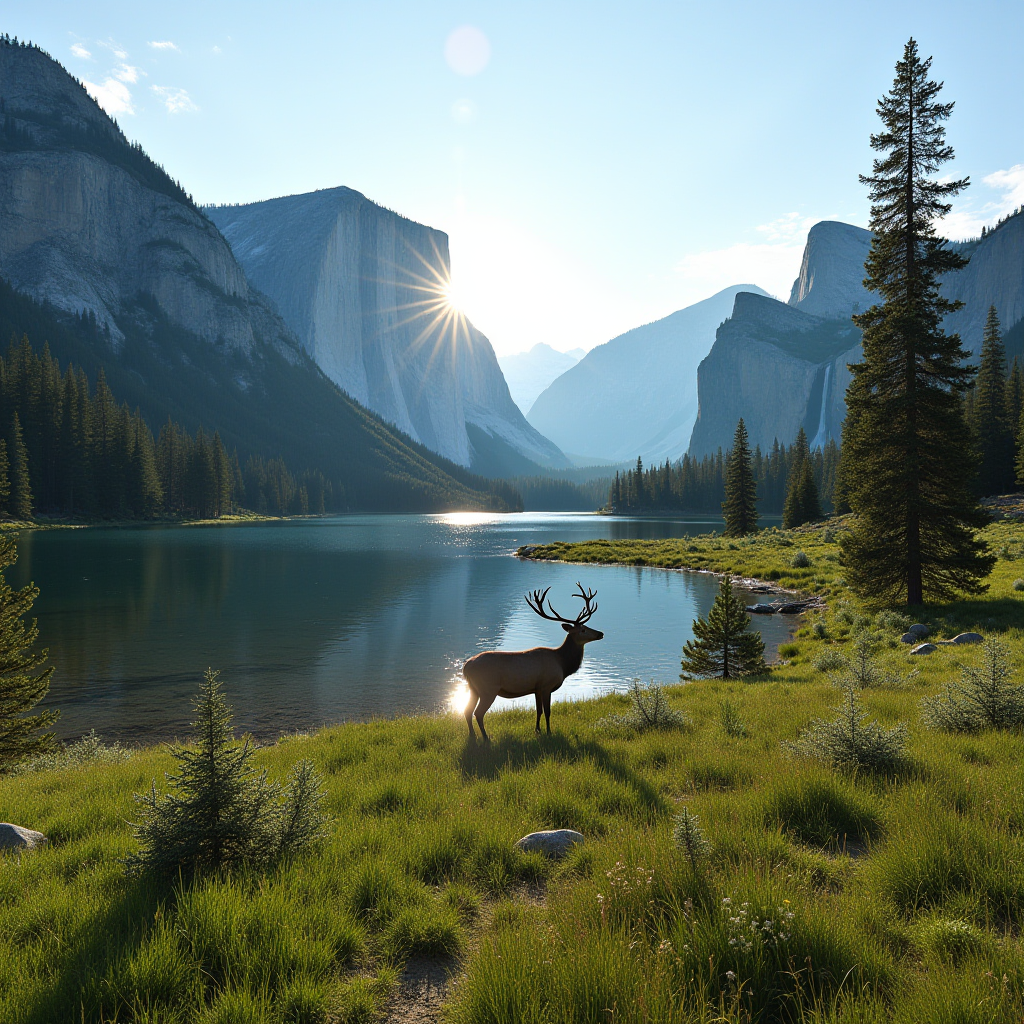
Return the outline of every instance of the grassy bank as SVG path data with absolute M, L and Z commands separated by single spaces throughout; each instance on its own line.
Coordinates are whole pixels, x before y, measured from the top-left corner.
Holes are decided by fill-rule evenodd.
M 461 718 L 436 716 L 345 726 L 283 741 L 260 752 L 261 763 L 278 779 L 298 757 L 310 757 L 325 776 L 335 828 L 326 848 L 263 875 L 235 874 L 162 885 L 127 878 L 119 859 L 132 850 L 133 797 L 172 764 L 162 747 L 137 753 L 129 759 L 0 778 L 0 818 L 46 832 L 51 847 L 0 862 L 0 1020 L 7 1022 L 99 1021 L 202 1022 L 368 1021 L 385 1012 L 403 965 L 423 956 L 465 967 L 443 1013 L 454 1024 L 714 1021 L 1019 1021 L 1024 1013 L 1024 793 L 1019 783 L 1024 741 L 1019 734 L 948 735 L 924 729 L 919 702 L 980 657 L 977 648 L 945 647 L 929 658 L 911 658 L 896 641 L 898 619 L 863 611 L 846 593 L 822 530 L 736 545 L 712 537 L 684 543 L 690 564 L 764 577 L 777 568 L 779 584 L 830 593 L 830 609 L 803 626 L 784 667 L 745 683 L 701 682 L 669 690 L 669 702 L 688 719 L 683 727 L 637 734 L 606 719 L 627 708 L 622 696 L 555 707 L 553 737 L 534 738 L 532 712 L 489 716 L 493 746 L 469 744 Z M 784 747 L 815 717 L 830 717 L 840 695 L 817 665 L 870 632 L 901 681 L 861 692 L 872 719 L 909 725 L 908 765 L 893 778 L 841 773 L 788 753 Z M 1024 595 L 1011 587 L 1024 570 L 1022 527 L 997 526 L 992 537 L 1006 551 L 985 598 L 929 610 L 924 619 L 940 634 L 971 627 L 1006 640 L 1019 666 L 1024 658 Z M 560 865 L 512 849 L 527 831 L 553 827 L 576 827 L 588 841 Z M 713 849 L 695 868 L 671 841 L 672 818 L 684 807 L 697 814 Z M 810 556 L 808 568 L 785 570 L 797 549 Z M 653 546 L 643 557 L 676 557 Z

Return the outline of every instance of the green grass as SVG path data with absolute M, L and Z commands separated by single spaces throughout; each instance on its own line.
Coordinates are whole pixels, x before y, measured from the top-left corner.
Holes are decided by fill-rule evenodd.
M 708 681 L 665 688 L 669 704 L 690 722 L 686 729 L 638 733 L 605 728 L 600 721 L 628 707 L 622 695 L 555 707 L 552 736 L 534 737 L 532 712 L 491 713 L 492 746 L 469 743 L 461 717 L 418 717 L 333 728 L 263 749 L 259 758 L 276 779 L 299 757 L 310 757 L 325 777 L 335 830 L 326 847 L 263 875 L 244 872 L 164 885 L 126 877 L 120 859 L 132 849 L 133 796 L 172 765 L 166 748 L 141 751 L 127 761 L 43 770 L 0 779 L 0 817 L 49 834 L 48 849 L 0 861 L 0 1022 L 371 1022 L 381 1011 L 408 956 L 452 957 L 465 967 L 445 1011 L 449 1024 L 738 1021 L 1019 1021 L 1024 1013 L 1024 793 L 1020 784 L 1024 739 L 1017 733 L 943 734 L 924 729 L 919 704 L 981 652 L 948 646 L 929 658 L 911 659 L 884 617 L 867 613 L 847 596 L 837 567 L 821 586 L 831 588 L 823 639 L 807 623 L 798 629 L 791 663 L 751 682 Z M 830 716 L 841 695 L 814 663 L 825 648 L 844 650 L 866 630 L 901 674 L 920 669 L 907 683 L 859 691 L 871 716 L 886 726 L 907 722 L 909 767 L 896 778 L 840 773 L 790 755 L 784 749 L 813 718 Z M 1024 597 L 1011 589 L 1021 571 L 1014 559 L 1000 559 L 987 596 L 923 611 L 920 617 L 940 635 L 971 628 L 1005 639 L 1024 682 Z M 527 831 L 555 827 L 578 828 L 588 840 L 561 864 L 516 852 L 512 843 Z M 695 871 L 671 841 L 672 819 L 684 806 L 698 815 L 713 852 Z M 786 563 L 794 549 L 764 541 L 739 547 L 745 576 Z M 816 530 L 797 536 L 814 573 L 832 549 Z M 993 526 L 1000 545 L 1019 552 L 1024 529 Z M 707 560 L 738 556 L 707 537 L 697 542 Z M 746 731 L 731 736 L 723 725 L 723 702 L 734 708 Z

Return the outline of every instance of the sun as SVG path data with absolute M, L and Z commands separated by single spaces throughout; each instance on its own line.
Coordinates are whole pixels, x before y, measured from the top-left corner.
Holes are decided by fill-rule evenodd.
M 452 311 L 460 314 L 464 312 L 464 296 L 454 282 L 450 280 L 441 286 L 441 297 L 446 306 Z

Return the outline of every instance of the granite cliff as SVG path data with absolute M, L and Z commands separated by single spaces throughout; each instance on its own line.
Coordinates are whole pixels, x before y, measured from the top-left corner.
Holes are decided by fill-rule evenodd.
M 699 410 L 688 452 L 698 456 L 729 447 L 737 419 L 743 415 L 753 442 L 769 446 L 775 438 L 788 445 L 802 424 L 813 446 L 840 439 L 845 410 L 845 391 L 851 376 L 846 364 L 860 360 L 860 335 L 849 316 L 873 303 L 876 298 L 863 287 L 864 265 L 871 243 L 870 231 L 837 222 L 821 222 L 810 229 L 800 269 L 787 305 L 738 294 L 732 316 L 720 327 L 713 347 L 698 369 Z M 1003 325 L 1015 339 L 1024 317 L 1024 214 L 1018 213 L 980 239 L 955 246 L 971 259 L 967 267 L 942 280 L 942 294 L 965 303 L 964 308 L 946 317 L 945 330 L 959 332 L 965 347 L 975 355 L 980 354 L 984 324 L 989 306 L 995 304 Z
M 697 366 L 712 346 L 718 326 L 731 312 L 735 296 L 742 291 L 764 294 L 756 285 L 736 285 L 654 322 L 633 329 L 590 351 L 582 360 L 551 383 L 530 408 L 529 421 L 576 459 L 635 460 L 638 455 L 648 462 L 679 458 L 685 452 L 697 413 Z
M 392 429 L 338 389 L 313 363 L 269 301 L 253 289 L 222 234 L 182 189 L 136 145 L 130 145 L 116 124 L 60 65 L 38 48 L 0 40 L 0 320 L 8 331 L 26 332 L 37 346 L 48 340 L 55 355 L 83 366 L 92 377 L 103 369 L 118 400 L 138 405 L 155 430 L 170 416 L 189 428 L 217 429 L 243 460 L 249 454 L 284 457 L 294 470 L 319 469 L 333 482 L 344 507 L 424 509 L 488 506 L 490 486 Z
M 351 189 L 341 187 L 245 205 L 209 208 L 206 212 L 228 241 L 251 283 L 270 297 L 303 346 L 328 377 L 351 396 L 429 448 L 462 465 L 493 475 L 528 470 L 531 463 L 557 468 L 569 464 L 558 448 L 528 423 L 512 399 L 489 341 L 463 316 L 453 311 L 444 299 L 450 271 L 447 235 L 382 208 Z

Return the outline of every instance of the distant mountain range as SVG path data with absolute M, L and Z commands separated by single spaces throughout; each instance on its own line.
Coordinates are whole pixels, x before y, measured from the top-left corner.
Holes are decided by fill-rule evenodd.
M 201 425 L 220 434 L 239 455 L 283 456 L 293 470 L 321 469 L 348 508 L 395 510 L 504 507 L 490 484 L 387 424 L 344 393 L 318 368 L 270 301 L 253 288 L 221 233 L 178 184 L 123 135 L 116 124 L 59 64 L 35 47 L 0 40 L 0 280 L 0 323 L 6 334 L 26 332 L 39 348 L 46 340 L 61 360 L 73 359 L 94 377 L 102 368 L 118 400 L 138 406 L 155 430 L 170 416 L 192 430 Z
M 730 315 L 736 295 L 741 292 L 765 293 L 755 285 L 736 285 L 650 324 L 633 329 L 590 351 L 581 361 L 555 380 L 535 401 L 527 417 L 534 426 L 578 461 L 601 459 L 619 462 L 642 456 L 646 462 L 679 458 L 686 450 L 697 414 L 697 366 L 713 346 L 716 329 Z
M 544 343 L 539 343 L 526 351 L 498 357 L 498 361 L 513 399 L 524 414 L 528 414 L 535 400 L 555 379 L 578 363 L 586 354 L 586 350 L 578 348 L 562 352 Z
M 490 343 L 465 317 L 455 312 L 445 297 L 450 275 L 448 235 L 388 211 L 350 189 L 342 187 L 244 205 L 207 208 L 205 212 L 226 238 L 249 281 L 267 295 L 321 370 L 350 396 L 430 449 L 459 464 L 492 477 L 569 466 L 561 451 L 528 423 L 511 396 Z

